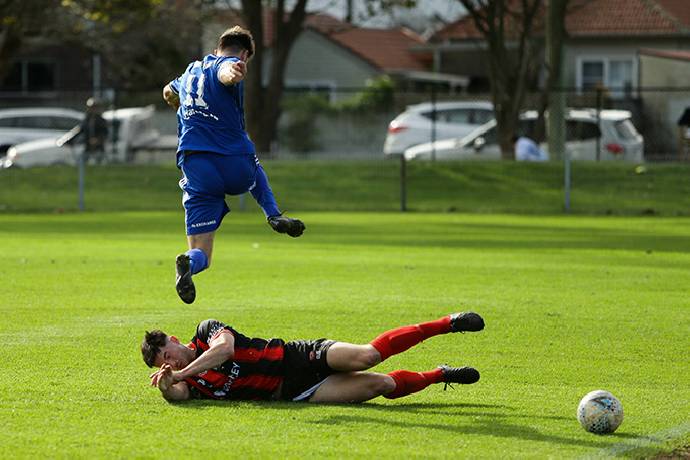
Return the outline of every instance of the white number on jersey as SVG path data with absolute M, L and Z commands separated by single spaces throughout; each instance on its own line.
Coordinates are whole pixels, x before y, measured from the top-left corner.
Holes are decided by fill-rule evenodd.
M 203 100 L 204 84 L 205 78 L 203 72 L 197 77 L 191 72 L 194 70 L 201 67 L 201 62 L 197 61 L 191 69 L 186 81 L 185 90 L 187 94 L 185 99 L 182 104 L 187 107 L 208 108 L 208 104 Z

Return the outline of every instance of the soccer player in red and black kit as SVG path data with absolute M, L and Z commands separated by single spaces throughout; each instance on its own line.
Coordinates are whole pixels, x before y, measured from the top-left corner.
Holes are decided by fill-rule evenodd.
M 183 400 L 194 398 L 237 400 L 276 400 L 320 402 L 363 402 L 379 396 L 394 399 L 419 391 L 434 383 L 452 383 L 471 384 L 479 380 L 479 373 L 475 368 L 440 366 L 433 370 L 422 372 L 399 370 L 386 374 L 363 371 L 378 364 L 392 355 L 400 353 L 432 336 L 454 332 L 479 331 L 485 327 L 481 316 L 473 312 L 448 315 L 437 320 L 398 328 L 383 333 L 368 344 L 358 345 L 324 339 L 286 342 L 281 339 L 248 338 L 221 322 L 210 319 L 199 324 L 191 343 L 184 345 L 175 337 L 158 330 L 146 333 L 141 349 L 145 363 L 150 367 L 161 368 L 150 376 L 152 386 L 157 386 L 166 400 Z

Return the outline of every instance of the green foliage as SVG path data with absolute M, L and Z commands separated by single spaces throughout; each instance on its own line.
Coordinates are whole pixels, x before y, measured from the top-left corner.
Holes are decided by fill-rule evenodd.
M 317 131 L 316 124 L 319 117 L 349 114 L 360 116 L 373 112 L 388 111 L 394 102 L 394 83 L 389 77 L 385 76 L 368 81 L 365 89 L 361 92 L 348 99 L 330 104 L 326 96 L 319 93 L 293 96 L 285 96 L 283 103 L 284 112 L 288 120 L 282 128 L 280 134 L 283 141 L 289 149 L 295 152 L 308 152 L 317 150 L 320 146 L 316 137 Z
M 387 76 L 382 76 L 367 81 L 365 89 L 351 98 L 336 105 L 336 109 L 343 112 L 363 113 L 385 111 L 389 110 L 394 104 L 395 90 L 394 82 Z
M 308 93 L 310 94 L 292 95 L 284 96 L 283 102 L 284 112 L 288 121 L 280 129 L 280 137 L 288 148 L 292 151 L 297 152 L 308 152 L 316 150 L 320 147 L 316 138 L 316 122 L 318 117 L 325 115 L 333 111 L 326 96 L 316 93 Z
M 301 213 L 308 231 L 297 240 L 272 232 L 260 214 L 229 214 L 217 235 L 212 268 L 195 277 L 199 297 L 192 307 L 179 302 L 173 287 L 174 255 L 186 248 L 181 211 L 0 216 L 4 281 L 0 296 L 2 358 L 0 362 L 0 458 L 198 458 L 202 449 L 212 457 L 260 458 L 496 458 L 556 458 L 613 457 L 612 451 L 665 440 L 656 434 L 675 429 L 676 442 L 688 441 L 687 402 L 690 398 L 690 374 L 687 361 L 688 295 L 690 280 L 690 220 L 683 218 L 559 217 L 451 214 Z M 376 366 L 375 371 L 429 370 L 441 363 L 476 366 L 483 374 L 478 384 L 445 390 L 441 384 L 399 400 L 378 399 L 362 405 L 198 401 L 168 404 L 148 384 L 151 370 L 144 365 L 138 349 L 144 331 L 159 327 L 187 342 L 199 320 L 217 317 L 252 337 L 280 337 L 290 340 L 324 337 L 365 344 L 385 330 L 466 309 L 482 312 L 488 325 L 483 333 L 437 336 Z M 574 415 L 579 400 L 586 393 L 599 387 L 611 391 L 623 401 L 626 417 L 617 434 L 597 437 L 582 430 Z M 119 201 L 134 201 L 141 197 L 123 195 Z M 182 435 L 192 429 L 201 440 Z M 129 189 L 138 182 L 133 168 Z

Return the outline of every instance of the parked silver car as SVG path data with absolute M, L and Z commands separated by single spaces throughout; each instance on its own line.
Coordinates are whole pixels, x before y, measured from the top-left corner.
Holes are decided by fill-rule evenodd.
M 631 120 L 632 112 L 621 110 L 601 110 L 598 116 L 595 109 L 568 109 L 566 115 L 566 148 L 573 160 L 597 160 L 597 145 L 599 145 L 599 159 L 603 161 L 614 161 L 643 162 L 644 139 L 637 131 Z M 407 160 L 427 160 L 433 158 L 440 160 L 453 160 L 457 159 L 468 160 L 497 160 L 501 158 L 501 152 L 498 140 L 495 120 L 491 120 L 467 136 L 440 140 L 433 143 L 421 144 L 407 149 L 404 154 Z M 521 116 L 519 132 L 524 134 L 533 132 L 538 115 L 536 111 L 526 111 Z M 544 143 L 539 146 L 548 154 L 548 145 Z
M 67 132 L 74 127 L 80 124 L 84 117 L 83 113 L 75 110 L 51 107 L 38 108 L 21 108 L 0 110 L 0 156 L 4 155 L 7 150 L 13 145 L 38 139 L 55 138 Z
M 130 156 L 135 150 L 147 147 L 156 148 L 160 147 L 157 143 L 162 140 L 160 133 L 152 126 L 152 119 L 154 112 L 154 106 L 113 109 L 103 112 L 103 117 L 116 132 L 115 136 L 109 135 L 109 138 L 114 138 L 115 142 L 109 145 L 108 157 L 110 161 L 124 162 L 130 160 Z M 75 165 L 84 148 L 81 142 L 62 142 L 66 137 L 70 137 L 69 132 L 62 135 L 32 141 L 14 145 L 8 149 L 7 155 L 0 163 L 0 168 L 44 166 L 58 164 Z M 174 146 L 168 148 L 173 151 Z
M 435 130 L 435 139 L 444 139 L 452 137 L 462 137 L 492 119 L 494 115 L 492 103 L 483 101 L 459 101 L 453 102 L 424 103 L 408 106 L 406 110 L 390 122 L 383 150 L 385 156 L 400 155 L 408 148 L 415 145 L 432 141 L 432 128 Z M 435 128 L 433 126 L 434 108 L 435 110 Z

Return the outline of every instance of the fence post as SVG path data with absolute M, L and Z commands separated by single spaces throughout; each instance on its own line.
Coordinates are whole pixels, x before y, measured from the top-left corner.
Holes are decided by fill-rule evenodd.
M 436 85 L 432 82 L 431 93 L 431 101 L 432 105 L 431 118 L 432 123 L 431 138 L 431 161 L 434 162 L 436 158 L 435 144 L 437 133 L 436 131 L 437 127 L 436 125 L 437 121 L 436 98 L 437 99 L 436 89 Z
M 85 150 L 79 154 L 78 167 L 78 210 L 82 213 L 85 209 L 84 191 L 85 185 L 85 155 L 86 153 Z
M 603 89 L 598 86 L 596 96 L 596 119 L 597 127 L 599 131 L 597 138 L 596 157 L 596 161 L 599 162 L 601 153 L 601 124 L 600 120 L 602 107 L 603 103 Z
M 564 154 L 564 212 L 569 214 L 571 207 L 571 202 L 570 198 L 571 192 L 571 163 L 570 152 L 566 149 L 563 150 Z
M 239 207 L 240 211 L 245 211 L 246 209 L 246 197 L 247 193 L 241 193 L 243 194 L 239 195 Z
M 400 208 L 401 212 L 405 212 L 407 210 L 406 203 L 407 199 L 406 186 L 406 160 L 404 154 L 400 154 L 400 158 Z

